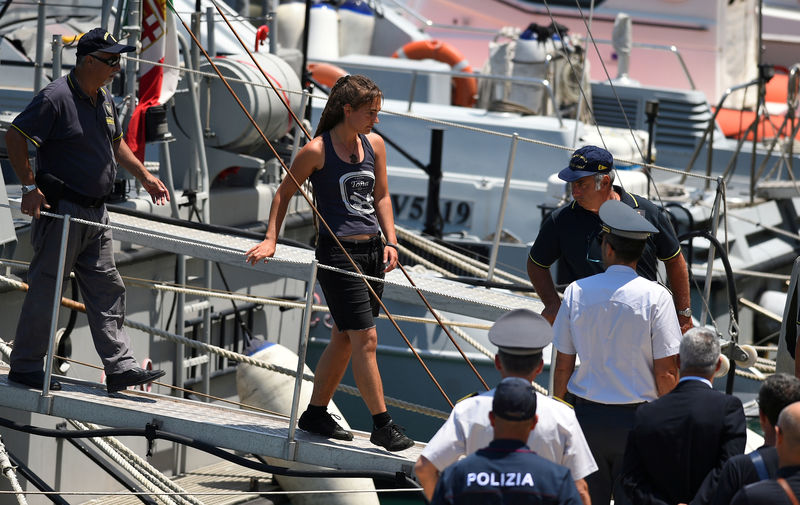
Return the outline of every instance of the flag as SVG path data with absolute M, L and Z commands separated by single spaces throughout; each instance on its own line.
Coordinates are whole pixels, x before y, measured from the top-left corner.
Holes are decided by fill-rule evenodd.
M 126 136 L 126 142 L 139 160 L 144 161 L 145 139 L 145 112 L 151 106 L 163 104 L 173 96 L 179 80 L 179 71 L 174 68 L 168 68 L 148 62 L 164 63 L 176 67 L 178 63 L 178 43 L 174 15 L 168 7 L 169 0 L 144 0 L 142 19 L 141 51 L 140 58 L 145 61 L 141 63 L 138 75 L 139 79 L 139 102 L 131 117 Z

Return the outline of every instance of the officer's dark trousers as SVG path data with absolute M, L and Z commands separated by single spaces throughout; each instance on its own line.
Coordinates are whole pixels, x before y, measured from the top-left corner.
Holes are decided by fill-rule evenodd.
M 102 361 L 106 374 L 119 373 L 135 367 L 136 363 L 129 346 L 129 338 L 123 328 L 125 308 L 125 288 L 114 262 L 111 230 L 85 224 L 71 223 L 65 265 L 63 286 L 67 285 L 69 273 L 74 270 L 86 308 L 88 321 L 95 348 Z M 34 251 L 27 278 L 29 286 L 22 308 L 11 356 L 11 369 L 23 373 L 42 370 L 44 357 L 47 351 L 63 224 L 63 220 L 43 216 L 33 222 L 31 239 Z M 60 213 L 84 220 L 107 224 L 108 216 L 105 207 L 88 208 L 63 200 L 58 205 Z
M 575 413 L 598 467 L 598 471 L 586 477 L 592 505 L 608 505 L 613 494 L 616 505 L 629 505 L 621 483 L 621 475 L 623 460 L 628 434 L 632 426 L 637 405 L 608 405 L 591 402 L 578 398 L 575 403 Z

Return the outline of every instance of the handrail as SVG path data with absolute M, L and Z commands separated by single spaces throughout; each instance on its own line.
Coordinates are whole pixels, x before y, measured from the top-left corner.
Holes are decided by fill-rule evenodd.
M 632 46 L 634 47 L 657 50 L 661 50 L 674 53 L 678 59 L 690 85 L 692 90 L 696 90 L 696 86 L 691 76 L 684 59 L 675 45 L 666 45 L 647 43 L 643 43 L 633 42 Z M 613 41 L 608 39 L 594 39 L 594 42 L 604 44 L 613 45 Z
M 684 184 L 687 177 L 691 171 L 700 151 L 705 144 L 709 134 L 716 128 L 716 119 L 724 103 L 733 92 L 758 84 L 759 79 L 757 78 L 752 81 L 734 86 L 726 89 L 719 101 L 711 117 L 701 140 L 696 147 L 684 173 L 680 179 L 679 184 Z M 709 180 L 706 180 L 706 188 L 708 188 Z M 711 152 L 711 146 L 709 146 L 709 157 Z M 709 166 L 709 177 L 710 175 L 710 164 Z M 737 152 L 741 147 L 740 145 Z
M 527 77 L 513 77 L 494 74 L 467 73 L 448 70 L 421 69 L 415 68 L 391 68 L 392 72 L 411 74 L 415 76 L 418 74 L 445 75 L 453 77 L 472 78 L 515 83 L 536 85 L 544 88 L 547 92 L 554 111 L 555 115 L 559 122 L 559 127 L 563 127 L 563 119 L 560 113 L 550 81 L 546 79 Z M 336 60 L 313 59 L 314 62 L 330 64 L 340 66 L 342 65 L 359 69 L 382 70 L 386 70 L 385 66 L 376 64 Z M 413 96 L 409 96 L 409 108 L 413 101 Z

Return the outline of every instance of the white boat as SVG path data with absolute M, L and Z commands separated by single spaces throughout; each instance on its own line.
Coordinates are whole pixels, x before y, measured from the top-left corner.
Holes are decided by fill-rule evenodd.
M 441 203 L 447 231 L 458 231 L 483 240 L 486 251 L 499 228 L 504 239 L 516 236 L 518 243 L 505 242 L 496 265 L 482 269 L 506 280 L 497 269 L 523 270 L 525 244 L 534 238 L 541 216 L 537 205 L 555 205 L 563 194 L 563 186 L 548 185 L 548 175 L 565 164 L 574 142 L 596 143 L 602 140 L 592 125 L 557 115 L 558 105 L 551 106 L 551 114 L 529 115 L 450 105 L 450 66 L 443 63 L 390 59 L 391 52 L 425 35 L 386 2 L 383 17 L 377 18 L 370 54 L 321 59 L 373 76 L 387 95 L 379 130 L 427 164 L 431 157 L 431 128 L 443 127 Z M 257 240 L 275 185 L 282 173 L 251 132 L 241 127 L 243 121 L 205 62 L 201 64 L 199 111 L 195 112 L 186 81 L 179 85 L 174 108 L 167 112 L 171 136 L 160 138 L 153 160 L 164 175 L 170 167 L 176 194 L 189 190 L 175 201 L 191 205 L 197 196 L 197 216 L 214 223 L 256 232 L 243 238 L 225 238 L 226 242 Z M 221 347 L 240 351 L 244 339 L 232 314 L 246 318 L 250 331 L 297 351 L 303 313 L 287 303 L 266 308 L 252 300 L 228 310 L 226 301 L 207 302 L 197 294 L 179 295 L 174 318 L 170 314 L 171 295 L 134 288 L 130 280 L 128 318 L 157 328 L 190 327 Z M 180 260 L 181 255 L 192 255 L 173 245 L 114 231 L 120 244 L 119 264 L 122 274 L 164 283 L 169 280 L 252 295 L 303 299 L 306 277 L 277 275 L 271 270 L 256 278 L 251 270 L 224 264 L 225 282 L 201 259 Z M 598 133 L 611 144 L 616 157 L 641 163 L 640 150 L 647 142 L 644 102 L 656 94 L 666 106 L 673 124 L 660 124 L 655 139 L 659 165 L 677 167 L 689 160 L 710 114 L 702 92 L 617 84 L 616 88 L 638 112 L 631 115 L 634 133 L 614 122 L 619 115 L 607 106 Z M 477 346 L 466 345 L 466 352 L 490 384 L 495 378 L 484 328 L 504 306 L 537 306 L 537 301 L 493 289 L 457 287 L 426 273 L 416 280 L 466 291 L 455 300 L 436 290 L 428 293 L 445 317 L 478 324 L 464 330 L 477 339 Z M 172 382 L 225 397 L 233 394 L 232 366 L 228 358 L 208 360 L 203 353 L 175 352 L 173 345 L 152 337 L 136 340 L 135 355 L 151 357 L 157 366 L 172 372 Z M 391 328 L 380 322 L 381 346 L 379 359 L 385 377 L 403 377 L 403 381 L 386 381 L 386 394 L 444 411 L 447 404 L 421 373 L 411 372 L 410 353 Z M 480 388 L 440 330 L 432 326 L 401 322 L 421 355 L 434 366 L 452 400 Z M 422 228 L 427 192 L 427 177 L 396 150 L 390 150 L 390 180 L 398 222 Z M 248 81 L 261 81 L 250 60 L 213 10 L 213 37 L 201 18 L 199 38 L 203 46 L 232 56 L 218 59 L 225 75 Z M 30 98 L 36 67 L 18 63 L 20 71 L 0 73 L 0 126 L 5 126 Z M 271 94 L 262 84 L 234 83 L 238 94 L 246 97 L 248 110 L 262 111 L 267 123 L 275 127 L 281 153 L 288 162 L 301 134 L 286 137 L 276 123 L 283 121 Z M 11 39 L 31 52 L 44 35 L 30 20 L 27 30 L 7 27 L 2 17 L 3 70 L 10 60 L 26 61 Z M 27 224 L 16 214 L 0 237 L 8 237 L 2 258 L 28 258 Z M 306 242 L 311 234 L 308 206 L 300 200 L 283 235 Z M 206 460 L 171 446 L 160 455 L 168 472 L 179 473 Z M 3 294 L 1 337 L 11 338 L 22 295 L 10 290 Z M 68 456 L 56 466 L 80 488 L 113 487 L 104 477 L 73 475 L 74 462 Z M 427 314 L 398 286 L 387 293 L 393 311 L 415 317 Z M 392 408 L 399 422 L 413 429 L 419 439 L 435 430 L 436 423 Z M 47 33 L 71 34 L 98 24 L 95 20 L 69 18 L 47 28 Z M 145 211 L 145 216 L 125 216 L 120 208 L 118 219 L 153 221 L 149 216 L 158 212 L 133 192 L 121 206 Z M 715 173 L 734 153 L 735 141 L 714 137 Z M 319 311 L 308 323 L 318 322 L 308 352 L 315 354 L 326 339 L 325 314 Z M 52 446 L 27 439 L 12 442 L 34 463 L 32 455 L 52 453 Z M 269 55 L 258 60 L 272 63 L 276 72 L 301 62 L 298 51 L 279 51 L 281 63 Z M 226 9 L 241 37 L 252 45 L 258 30 Z M 592 84 L 593 103 L 612 103 L 609 85 Z M 73 367 L 68 376 L 88 381 L 100 379 L 99 373 Z M 71 337 L 73 344 L 86 340 L 88 331 L 79 318 Z M 51 424 L 54 420 L 42 415 L 15 413 L 31 424 Z M 95 360 L 91 351 L 74 344 L 72 357 L 87 361 Z M 361 409 L 361 401 L 337 398 L 344 413 Z M 302 102 L 301 89 L 283 89 L 299 112 Z M 109 1 L 93 10 L 80 1 L 71 11 L 92 16 Z M 186 19 L 195 2 L 175 3 L 177 11 Z M 546 90 L 549 83 L 531 78 L 517 82 Z M 208 236 L 195 247 L 199 258 L 218 259 L 216 254 L 200 251 Z M 189 206 L 165 212 L 176 217 L 192 216 Z M 202 137 L 207 170 L 202 167 L 197 139 Z M 312 101 L 312 123 L 321 101 L 315 97 Z M 6 14 L 24 18 L 13 3 Z M 503 300 L 477 304 L 487 295 Z M 348 419 L 357 428 L 362 416 Z M 204 1 L 201 14 L 214 6 Z M 501 207 L 509 209 L 500 222 Z M 404 283 L 397 273 L 391 280 Z

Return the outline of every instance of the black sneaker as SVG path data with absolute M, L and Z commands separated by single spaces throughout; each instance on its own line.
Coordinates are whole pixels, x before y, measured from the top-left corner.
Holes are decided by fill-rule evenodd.
M 414 445 L 414 441 L 404 434 L 405 429 L 393 422 L 391 422 L 381 428 L 374 428 L 371 435 L 370 440 L 373 444 L 384 447 L 387 451 L 394 452 L 401 451 L 409 448 Z
M 337 423 L 336 419 L 342 419 L 338 415 L 332 414 L 326 411 L 322 414 L 310 414 L 307 409 L 298 420 L 298 427 L 302 430 L 329 438 L 348 441 L 353 440 L 353 434 L 343 428 Z

